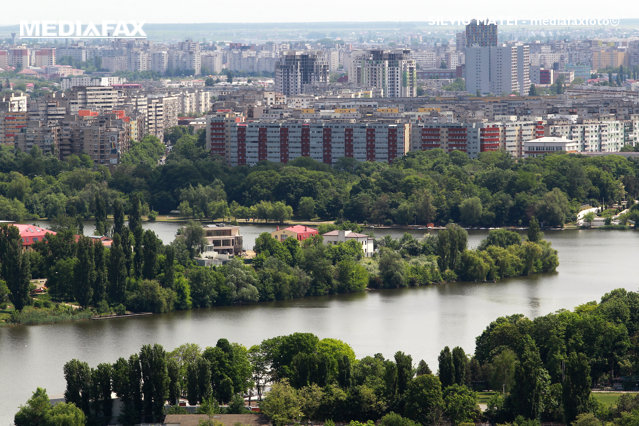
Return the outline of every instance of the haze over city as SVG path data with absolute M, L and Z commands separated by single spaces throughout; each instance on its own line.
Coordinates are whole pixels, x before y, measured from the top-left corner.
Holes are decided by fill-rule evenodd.
M 110 1 L 107 5 L 79 0 L 64 1 L 64 7 L 59 3 L 43 0 L 29 1 L 29 20 L 56 20 L 60 19 L 77 20 L 140 20 L 150 23 L 193 23 L 334 22 L 401 21 L 422 22 L 431 18 L 456 19 L 487 18 L 565 18 L 639 18 L 639 12 L 631 7 L 619 8 L 603 7 L 602 2 L 591 0 L 580 2 L 578 8 L 570 2 L 558 2 L 550 0 L 540 0 L 533 5 L 525 2 L 510 2 L 506 4 L 498 0 L 477 1 L 437 2 L 414 0 L 406 0 L 396 7 L 362 0 L 309 2 L 301 3 L 295 0 L 278 0 L 267 2 L 256 0 L 217 2 L 201 0 L 187 0 L 169 4 L 159 4 L 154 0 L 141 0 L 133 2 L 122 0 Z M 0 19 L 0 25 L 14 25 L 25 18 L 21 8 L 4 6 Z

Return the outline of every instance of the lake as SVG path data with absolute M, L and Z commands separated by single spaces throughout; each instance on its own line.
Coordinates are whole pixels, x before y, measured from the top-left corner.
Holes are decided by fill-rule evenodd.
M 350 344 L 358 357 L 380 353 L 389 358 L 399 349 L 411 355 L 415 364 L 421 359 L 426 360 L 433 371 L 437 371 L 437 356 L 444 346 L 461 346 L 468 352 L 474 352 L 474 340 L 490 322 L 500 316 L 521 313 L 533 317 L 599 299 L 604 293 L 619 287 L 637 291 L 636 256 L 639 251 L 639 233 L 628 231 L 571 230 L 545 233 L 559 253 L 560 265 L 556 274 L 506 280 L 496 283 L 458 283 L 410 289 L 375 291 L 352 295 L 312 298 L 247 306 L 217 308 L 133 318 L 33 326 L 3 327 L 0 332 L 0 423 L 9 425 L 18 406 L 26 401 L 37 386 L 45 387 L 50 395 L 63 395 L 65 384 L 62 370 L 63 364 L 75 357 L 95 367 L 99 362 L 113 362 L 120 356 L 127 357 L 146 343 L 160 343 L 169 351 L 184 343 L 197 343 L 203 347 L 213 345 L 221 337 L 250 346 L 266 338 L 298 331 L 314 333 L 320 337 L 338 338 Z M 272 230 L 275 226 L 241 226 L 247 248 L 261 232 Z M 177 224 L 145 223 L 166 242 L 165 235 L 174 234 Z M 469 235 L 469 246 L 475 246 L 487 233 L 476 230 Z M 389 233 L 399 237 L 403 230 L 374 230 L 377 237 Z M 423 235 L 423 231 L 414 231 L 414 235 Z

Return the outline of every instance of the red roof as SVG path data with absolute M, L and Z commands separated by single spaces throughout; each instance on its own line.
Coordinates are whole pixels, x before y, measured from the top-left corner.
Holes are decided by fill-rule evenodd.
M 310 237 L 318 234 L 317 229 L 312 228 L 302 225 L 295 225 L 284 229 L 288 231 L 292 232 L 296 234 L 296 238 L 298 241 L 302 241 Z
M 299 233 L 306 233 L 317 234 L 318 232 L 316 229 L 312 228 L 302 225 L 296 225 L 289 227 L 285 228 L 285 230 L 294 232 Z
M 55 235 L 56 232 L 33 225 L 23 224 L 11 224 L 18 228 L 22 242 L 23 247 L 29 246 L 36 242 L 42 241 L 47 234 Z

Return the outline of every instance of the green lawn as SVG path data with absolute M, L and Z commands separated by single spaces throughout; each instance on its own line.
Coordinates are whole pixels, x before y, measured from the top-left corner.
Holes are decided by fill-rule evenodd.
M 602 404 L 608 407 L 616 405 L 618 398 L 624 393 L 618 392 L 592 392 L 592 394 L 597 401 Z
M 477 392 L 478 399 L 478 403 L 482 404 L 486 404 L 491 397 L 496 394 L 498 393 L 496 392 Z

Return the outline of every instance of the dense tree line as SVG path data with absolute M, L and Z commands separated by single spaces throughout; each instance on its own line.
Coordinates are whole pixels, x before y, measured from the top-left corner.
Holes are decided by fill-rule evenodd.
M 83 308 L 92 308 L 100 313 L 133 311 L 138 312 L 164 312 L 225 305 L 240 304 L 363 291 L 367 288 L 396 288 L 462 280 L 481 282 L 554 271 L 558 264 L 557 252 L 534 231 L 534 225 L 525 240 L 516 232 L 501 229 L 490 231 L 487 238 L 477 250 L 467 249 L 467 232 L 457 225 L 452 224 L 420 241 L 408 234 L 399 240 L 386 237 L 378 242 L 379 252 L 372 257 L 365 257 L 361 244 L 355 241 L 326 245 L 320 234 L 301 243 L 293 237 L 281 242 L 264 232 L 255 240 L 256 257 L 247 263 L 236 257 L 222 266 L 214 267 L 197 266 L 192 259 L 204 246 L 202 225 L 190 222 L 171 245 L 164 245 L 152 231 L 142 231 L 139 200 L 134 195 L 128 203 L 129 226 L 124 226 L 124 207 L 117 198 L 114 202 L 114 224 L 101 226 L 112 228 L 113 241 L 110 248 L 106 248 L 95 238 L 74 235 L 70 230 L 47 236 L 45 240 L 33 244 L 33 250 L 22 251 L 17 227 L 7 226 L 0 228 L 1 277 L 6 281 L 8 296 L 18 311 L 29 302 L 29 277 L 46 278 L 49 297 L 55 301 L 75 302 Z
M 6 219 L 21 220 L 28 217 L 46 217 L 63 221 L 68 217 L 91 218 L 96 210 L 96 193 L 104 200 L 108 215 L 115 197 L 125 200 L 133 193 L 141 200 L 142 213 L 179 211 L 186 217 L 266 219 L 282 221 L 293 217 L 301 219 L 339 219 L 372 224 L 445 224 L 453 222 L 468 226 L 527 225 L 532 216 L 536 216 L 543 227 L 561 226 L 573 218 L 580 205 L 587 203 L 593 205 L 608 204 L 639 197 L 639 169 L 637 161 L 616 156 L 588 157 L 561 154 L 515 161 L 503 152 L 483 152 L 478 159 L 471 159 L 463 152 L 444 153 L 440 150 L 412 153 L 389 164 L 341 159 L 332 167 L 307 158 L 299 158 L 286 164 L 261 163 L 253 167 L 228 167 L 222 159 L 211 157 L 205 152 L 205 133 L 190 134 L 188 129 L 173 129 L 166 134 L 173 146 L 164 163 L 159 161 L 164 153 L 158 140 L 150 137 L 135 143 L 120 165 L 111 170 L 93 165 L 87 155 L 72 156 L 63 162 L 43 154 L 36 149 L 29 153 L 17 152 L 5 147 L 0 148 L 0 216 Z
M 474 355 L 468 356 L 461 347 L 446 347 L 440 352 L 436 375 L 423 360 L 415 364 L 411 356 L 399 351 L 389 360 L 378 354 L 357 359 L 350 345 L 335 339 L 320 339 L 311 333 L 296 333 L 267 339 L 249 349 L 223 339 L 202 351 L 197 345 L 186 344 L 168 353 L 159 345 L 147 345 L 127 359 L 121 357 L 115 364 L 100 364 L 95 369 L 78 360 L 71 360 L 64 367 L 67 403 L 79 407 L 87 418 L 99 424 L 110 417 L 111 390 L 124 402 L 123 423 L 161 420 L 165 403 L 174 404 L 181 398 L 200 405 L 201 412 L 220 412 L 219 404 L 228 404 L 233 410 L 242 411 L 241 397 L 249 393 L 257 399 L 262 410 L 275 424 L 288 424 L 306 421 L 358 421 L 352 425 L 381 419 L 382 424 L 457 424 L 480 421 L 495 423 L 537 424 L 541 421 L 596 425 L 612 422 L 617 425 L 635 424 L 639 419 L 639 397 L 627 394 L 613 407 L 600 406 L 591 396 L 591 388 L 617 381 L 630 388 L 635 386 L 638 371 L 639 293 L 618 289 L 603 296 L 600 303 L 591 302 L 569 311 L 564 310 L 531 320 L 521 315 L 497 318 L 477 337 Z M 476 390 L 496 389 L 485 412 L 479 412 Z

